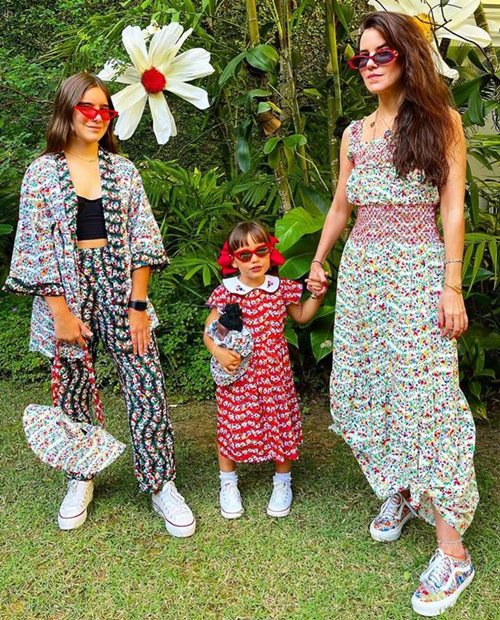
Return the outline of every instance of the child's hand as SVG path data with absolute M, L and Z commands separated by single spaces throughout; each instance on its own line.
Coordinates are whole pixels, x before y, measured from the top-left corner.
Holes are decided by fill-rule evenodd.
M 215 358 L 227 372 L 232 373 L 237 370 L 241 363 L 241 356 L 233 350 L 218 346 L 217 346 L 213 353 L 213 355 Z

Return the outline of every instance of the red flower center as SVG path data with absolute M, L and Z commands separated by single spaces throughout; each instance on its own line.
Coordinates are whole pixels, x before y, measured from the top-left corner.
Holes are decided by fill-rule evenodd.
M 166 84 L 166 79 L 162 73 L 153 67 L 144 72 L 141 77 L 141 82 L 147 92 L 151 94 L 155 94 L 161 92 L 164 88 Z

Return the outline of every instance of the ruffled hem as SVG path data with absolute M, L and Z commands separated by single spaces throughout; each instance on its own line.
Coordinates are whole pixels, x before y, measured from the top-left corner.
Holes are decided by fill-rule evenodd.
M 2 289 L 6 292 L 18 295 L 35 296 L 63 296 L 65 293 L 63 286 L 59 283 L 37 283 L 33 284 L 14 277 L 8 277 L 3 285 Z

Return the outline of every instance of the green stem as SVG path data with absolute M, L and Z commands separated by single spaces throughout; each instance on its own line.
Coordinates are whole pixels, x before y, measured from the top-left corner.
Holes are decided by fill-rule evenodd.
M 477 8 L 474 13 L 475 20 L 478 27 L 482 28 L 484 30 L 489 34 L 491 34 L 490 32 L 488 23 L 482 2 L 480 2 Z M 486 56 L 489 60 L 492 66 L 493 71 L 497 71 L 499 67 L 497 58 L 493 44 L 491 44 L 483 49 Z
M 304 125 L 301 115 L 296 93 L 296 88 L 291 57 L 291 53 L 292 45 L 291 40 L 289 6 L 289 0 L 274 0 L 277 18 L 278 32 L 280 47 L 280 89 L 283 95 L 282 100 L 286 105 L 282 105 L 282 125 L 284 129 L 291 118 L 293 122 L 295 133 L 303 133 Z M 306 154 L 305 145 L 298 146 L 298 152 L 300 156 L 299 161 L 304 177 L 306 184 L 309 184 L 308 160 Z
M 335 132 L 337 122 L 342 113 L 342 105 L 341 86 L 339 64 L 337 51 L 336 22 L 334 10 L 334 3 L 338 0 L 325 0 L 326 6 L 326 31 L 330 60 L 327 67 L 327 74 L 331 77 L 333 84 L 333 94 L 329 92 L 327 100 L 328 126 L 329 149 L 331 182 L 332 192 L 334 192 L 338 181 L 339 161 L 340 144 Z
M 256 0 L 246 0 L 246 4 L 249 36 L 251 45 L 254 46 L 258 45 L 260 43 L 259 26 L 257 12 Z

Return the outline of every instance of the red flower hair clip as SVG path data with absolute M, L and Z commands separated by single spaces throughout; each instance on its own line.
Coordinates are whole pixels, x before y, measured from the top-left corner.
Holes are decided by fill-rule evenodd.
M 234 258 L 229 249 L 229 242 L 226 240 L 218 257 L 217 262 L 221 267 L 223 276 L 227 276 L 232 275 L 238 272 L 238 270 L 232 266 Z M 270 251 L 270 265 L 273 267 L 279 266 L 284 264 L 286 259 L 275 247 L 278 242 L 277 238 L 269 234 L 269 240 L 267 244 Z
M 222 268 L 222 275 L 224 276 L 231 275 L 239 271 L 233 267 L 232 268 L 233 257 L 229 250 L 229 244 L 227 240 L 226 240 L 218 257 L 217 262 Z

